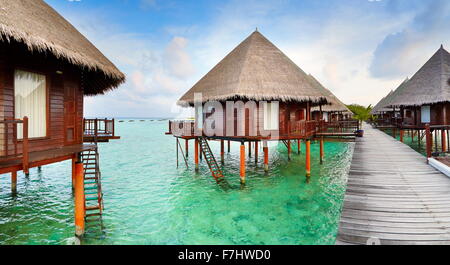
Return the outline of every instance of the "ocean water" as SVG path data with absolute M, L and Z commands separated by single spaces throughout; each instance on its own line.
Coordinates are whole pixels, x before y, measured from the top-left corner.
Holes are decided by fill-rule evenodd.
M 414 139 L 413 139 L 409 133 L 405 132 L 403 138 L 403 143 L 406 144 L 416 151 L 424 156 L 426 156 L 426 140 L 424 136 L 422 140 L 421 139 L 420 145 L 417 139 L 417 134 L 415 134 Z M 440 152 L 442 151 L 442 146 L 441 135 L 440 130 L 439 132 L 433 132 L 433 137 L 432 135 L 433 141 L 433 152 L 437 151 Z M 384 129 L 382 131 L 391 136 L 393 136 L 393 133 L 391 129 Z M 398 129 L 396 133 L 396 134 L 396 138 L 399 142 L 400 141 L 400 137 Z M 437 137 L 436 138 L 436 133 L 437 133 Z
M 200 165 L 200 171 L 195 174 L 193 160 L 193 141 L 190 145 L 188 169 L 180 156 L 180 166 L 176 168 L 176 151 L 175 138 L 163 134 L 167 129 L 167 121 L 148 120 L 131 122 L 116 122 L 116 132 L 122 139 L 99 144 L 105 207 L 102 226 L 96 225 L 88 228 L 86 235 L 82 240 L 82 244 L 334 244 L 337 232 L 339 219 L 354 143 L 325 142 L 325 161 L 323 165 L 319 165 L 319 143 L 312 143 L 312 175 L 309 183 L 305 182 L 305 153 L 299 155 L 294 152 L 290 162 L 287 158 L 287 148 L 281 143 L 272 143 L 269 149 L 270 171 L 267 175 L 263 169 L 263 155 L 260 149 L 257 165 L 253 157 L 247 160 L 247 184 L 242 188 L 239 183 L 239 143 L 231 143 L 231 153 L 226 153 L 223 170 L 231 189 L 225 191 L 214 182 L 204 161 Z M 44 166 L 40 172 L 33 168 L 29 177 L 18 174 L 18 194 L 14 197 L 10 191 L 10 175 L 0 175 L 0 244 L 71 244 L 74 238 L 73 211 L 73 201 L 71 185 L 71 161 Z M 210 142 L 213 151 L 217 156 L 220 146 L 219 142 Z

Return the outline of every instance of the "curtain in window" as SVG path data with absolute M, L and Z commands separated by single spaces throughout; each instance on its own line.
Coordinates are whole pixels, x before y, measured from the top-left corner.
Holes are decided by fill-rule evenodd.
M 264 130 L 278 130 L 279 122 L 279 104 L 278 102 L 274 102 L 270 103 L 265 102 L 263 106 L 264 106 Z
M 26 115 L 29 119 L 29 127 L 28 134 L 29 138 L 44 137 L 46 136 L 46 81 L 44 75 L 37 74 L 20 70 L 15 70 L 15 81 L 14 85 L 15 95 L 15 119 L 22 119 Z M 21 124 L 18 125 L 17 134 L 18 140 L 23 137 Z

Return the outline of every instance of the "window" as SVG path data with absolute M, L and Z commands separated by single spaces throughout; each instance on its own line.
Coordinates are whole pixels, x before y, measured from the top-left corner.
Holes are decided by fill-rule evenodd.
M 411 118 L 412 116 L 412 111 L 410 110 L 405 110 L 405 114 L 406 118 Z
M 421 122 L 424 123 L 430 123 L 430 106 L 422 106 L 421 109 Z
M 21 119 L 25 116 L 29 117 L 28 130 L 28 134 L 29 138 L 44 137 L 46 136 L 46 111 L 47 107 L 46 96 L 46 80 L 44 75 L 24 71 L 20 70 L 16 70 L 15 73 L 14 85 L 15 97 L 15 119 Z M 22 125 L 18 125 L 17 134 L 18 139 L 22 139 Z
M 278 130 L 279 128 L 279 106 L 278 102 L 274 102 L 270 103 L 265 102 L 264 105 L 264 130 Z

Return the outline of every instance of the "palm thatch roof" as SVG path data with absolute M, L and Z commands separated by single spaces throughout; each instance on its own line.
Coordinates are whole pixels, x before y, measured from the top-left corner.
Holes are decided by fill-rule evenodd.
M 65 60 L 69 63 L 79 67 L 83 72 L 84 93 L 87 95 L 95 95 L 116 87 L 125 81 L 125 76 L 88 40 L 80 33 L 66 20 L 47 4 L 41 0 L 0 0 L 0 41 L 10 43 L 16 42 L 25 44 L 29 51 L 47 53 L 53 54 L 56 58 Z
M 177 104 L 184 105 L 193 105 L 194 101 L 194 93 L 202 93 L 203 101 L 213 100 L 220 101 L 231 99 L 268 100 L 291 101 L 295 101 L 299 102 L 310 101 L 314 104 L 324 104 L 328 102 L 326 96 L 311 83 L 307 74 L 294 63 L 273 44 L 260 33 L 255 31 L 232 51 L 180 98 Z
M 406 87 L 407 82 L 410 80 L 408 77 L 394 90 L 391 90 L 388 95 L 383 98 L 375 105 L 371 112 L 371 114 L 375 114 L 383 112 L 392 111 L 393 111 L 393 107 L 397 106 L 392 104 L 392 103 L 398 95 L 402 94 Z
M 323 94 L 327 96 L 328 102 L 329 100 L 328 104 L 322 106 L 321 109 L 325 112 L 345 112 L 352 113 L 343 102 L 338 99 L 331 91 L 326 88 L 315 78 L 310 74 L 308 77 L 309 77 L 312 83 L 317 89 L 322 90 Z M 315 107 L 310 110 L 313 111 L 319 111 L 320 107 Z
M 386 102 L 388 101 L 390 96 L 392 95 L 394 91 L 391 90 L 388 95 L 387 95 L 384 97 L 372 108 L 371 113 L 372 114 L 376 114 L 387 111 L 392 111 L 392 109 L 387 108 Z
M 417 106 L 442 102 L 450 101 L 450 54 L 441 46 L 439 50 L 435 53 L 415 75 L 398 90 L 388 103 L 389 106 Z

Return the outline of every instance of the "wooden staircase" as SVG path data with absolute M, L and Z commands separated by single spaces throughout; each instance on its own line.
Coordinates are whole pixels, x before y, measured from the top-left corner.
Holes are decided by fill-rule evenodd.
M 85 203 L 85 208 L 86 212 L 85 219 L 86 223 L 90 222 L 101 221 L 102 212 L 104 207 L 103 206 L 103 195 L 101 185 L 101 174 L 99 164 L 99 159 L 98 148 L 96 145 L 95 148 L 82 152 L 82 160 L 84 168 L 84 181 Z
M 204 137 L 199 137 L 199 141 L 201 148 L 202 153 L 207 163 L 211 173 L 214 178 L 217 182 L 220 182 L 224 180 L 224 177 L 222 172 L 211 150 L 206 138 Z

